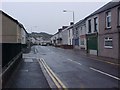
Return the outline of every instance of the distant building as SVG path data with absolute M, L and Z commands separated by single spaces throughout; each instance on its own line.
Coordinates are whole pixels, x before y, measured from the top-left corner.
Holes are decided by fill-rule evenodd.
M 73 41 L 72 43 L 73 37 L 73 25 L 69 26 L 67 30 L 68 30 L 68 45 L 73 45 Z

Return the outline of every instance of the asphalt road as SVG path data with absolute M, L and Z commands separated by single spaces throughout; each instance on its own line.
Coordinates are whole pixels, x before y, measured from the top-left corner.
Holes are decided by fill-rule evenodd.
M 66 49 L 57 48 L 50 46 L 34 46 L 33 45 L 32 50 L 34 50 L 37 56 L 37 58 L 43 58 L 47 64 L 67 88 L 118 88 L 120 83 L 120 78 L 118 72 L 118 66 L 117 66 L 103 62 L 100 61 L 87 58 L 84 57 L 80 55 L 78 51 Z

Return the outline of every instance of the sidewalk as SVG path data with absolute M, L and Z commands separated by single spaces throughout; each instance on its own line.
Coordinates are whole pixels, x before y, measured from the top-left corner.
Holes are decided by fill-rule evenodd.
M 113 64 L 118 65 L 120 65 L 120 61 L 117 59 L 110 58 L 106 57 L 99 56 L 87 54 L 85 50 L 80 50 L 74 49 L 74 50 L 78 55 L 78 53 L 82 56 L 87 58 L 91 58 L 92 59 L 101 61 Z
M 50 88 L 45 78 L 45 76 L 44 76 L 39 64 L 35 58 L 30 58 L 35 55 L 31 53 L 30 53 L 28 54 L 22 55 L 24 56 L 23 60 L 21 60 L 20 64 L 18 66 L 8 82 L 5 88 Z

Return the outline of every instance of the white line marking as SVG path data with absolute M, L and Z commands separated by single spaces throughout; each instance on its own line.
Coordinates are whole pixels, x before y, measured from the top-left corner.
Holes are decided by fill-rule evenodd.
M 80 65 L 82 65 L 82 64 L 70 59 L 66 59 L 70 61 L 71 61 Z
M 90 69 L 100 73 L 106 75 L 115 79 L 120 80 L 120 78 L 117 77 L 104 72 L 91 67 L 90 68 Z

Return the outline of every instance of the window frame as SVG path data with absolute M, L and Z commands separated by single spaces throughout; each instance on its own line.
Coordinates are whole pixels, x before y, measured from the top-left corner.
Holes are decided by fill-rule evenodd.
M 104 48 L 111 48 L 112 50 L 113 46 L 113 38 L 107 37 L 105 38 L 104 39 Z M 112 41 L 112 46 L 106 46 L 106 41 Z
M 111 15 L 111 11 L 107 11 L 106 14 L 106 28 L 111 28 L 111 21 L 112 23 Z M 110 26 L 108 26 L 108 23 L 110 23 Z M 110 22 L 107 21 L 110 19 Z M 110 13 L 110 14 L 109 15 L 109 13 Z
M 98 32 L 98 17 L 95 17 L 94 20 L 94 32 Z
M 80 41 L 80 45 L 83 46 L 85 45 L 85 40 L 82 38 Z
M 88 33 L 92 33 L 92 28 L 91 23 L 91 19 L 89 19 L 88 22 Z

